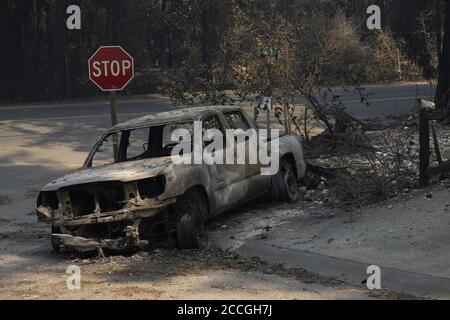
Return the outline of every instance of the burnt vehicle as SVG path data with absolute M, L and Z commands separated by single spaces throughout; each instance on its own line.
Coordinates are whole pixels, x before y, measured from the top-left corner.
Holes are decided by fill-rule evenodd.
M 260 165 L 232 164 L 176 164 L 171 156 L 174 143 L 170 137 L 174 129 L 191 127 L 194 121 L 201 121 L 203 128 L 214 128 L 225 133 L 226 129 L 259 130 L 251 119 L 240 107 L 198 107 L 153 114 L 117 125 L 104 133 L 88 156 L 82 168 L 53 181 L 44 186 L 39 193 L 36 212 L 39 220 L 50 224 L 52 244 L 56 251 L 74 251 L 83 252 L 106 249 L 115 250 L 137 247 L 145 247 L 161 241 L 169 241 L 181 249 L 196 248 L 201 242 L 205 223 L 216 215 L 262 195 L 269 194 L 279 201 L 293 201 L 297 198 L 298 184 L 305 174 L 301 137 L 295 134 L 279 135 L 279 169 L 275 175 L 261 175 Z M 119 142 L 114 151 L 112 140 Z

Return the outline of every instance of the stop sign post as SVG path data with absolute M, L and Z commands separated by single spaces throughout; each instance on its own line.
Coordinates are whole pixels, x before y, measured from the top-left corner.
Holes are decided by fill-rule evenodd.
M 134 58 L 129 54 L 120 46 L 102 46 L 96 51 L 88 61 L 89 71 L 89 79 L 93 82 L 103 91 L 110 92 L 111 112 L 111 121 L 113 126 L 117 124 L 116 97 L 116 91 L 120 91 L 124 89 L 129 82 L 134 78 Z M 118 155 L 118 146 L 117 135 L 114 133 L 113 138 L 114 155 L 116 162 Z

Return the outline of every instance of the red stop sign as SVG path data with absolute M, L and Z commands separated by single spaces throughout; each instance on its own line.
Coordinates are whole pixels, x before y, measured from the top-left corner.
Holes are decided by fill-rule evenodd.
M 134 78 L 134 61 L 131 55 L 129 55 L 121 46 L 102 46 L 96 51 L 88 61 L 89 69 L 89 77 L 102 91 L 119 91 L 125 88 L 125 86 Z

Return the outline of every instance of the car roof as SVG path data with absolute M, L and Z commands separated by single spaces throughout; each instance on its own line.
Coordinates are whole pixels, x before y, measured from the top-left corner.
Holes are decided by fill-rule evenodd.
M 236 106 L 204 106 L 200 107 L 194 107 L 178 109 L 170 111 L 155 113 L 121 123 L 113 127 L 110 131 L 118 131 L 132 129 L 142 127 L 157 125 L 162 125 L 168 123 L 175 123 L 179 122 L 201 120 L 205 116 L 209 114 L 215 114 L 218 112 L 224 113 L 232 111 L 241 111 L 240 107 Z

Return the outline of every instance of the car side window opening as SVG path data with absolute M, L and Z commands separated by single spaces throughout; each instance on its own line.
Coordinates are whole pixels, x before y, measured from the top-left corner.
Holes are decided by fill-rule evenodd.
M 203 120 L 202 127 L 202 134 L 204 137 L 205 132 L 210 129 L 216 129 L 222 132 L 223 133 L 224 143 L 226 143 L 225 134 L 219 119 L 218 116 L 213 116 Z M 204 141 L 204 147 L 208 146 L 213 141 Z
M 215 129 L 222 130 L 220 122 L 218 117 L 217 116 L 213 116 L 208 118 L 203 121 L 203 125 L 202 130 L 203 128 L 203 133 L 210 129 Z
M 136 160 L 144 159 L 150 157 L 150 145 L 149 140 L 150 132 L 150 128 L 138 128 L 140 129 L 129 130 L 128 139 L 126 146 L 126 156 L 125 161 Z
M 170 148 L 164 146 L 164 133 L 165 125 L 160 126 L 156 126 L 131 130 L 127 142 L 123 142 L 126 146 L 126 151 L 122 155 L 125 153 L 125 157 L 121 158 L 124 161 L 131 161 L 155 158 L 159 157 L 170 156 Z
M 241 129 L 245 131 L 246 131 L 251 128 L 250 127 L 247 121 L 244 117 L 241 112 L 231 112 L 233 113 L 228 113 L 224 115 L 231 129 L 238 130 L 236 129 Z

